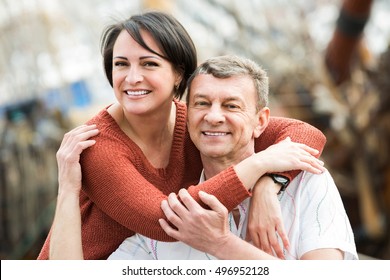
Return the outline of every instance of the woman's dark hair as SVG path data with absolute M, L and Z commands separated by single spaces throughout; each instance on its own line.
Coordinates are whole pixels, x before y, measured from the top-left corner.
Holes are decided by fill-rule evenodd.
M 115 42 L 122 30 L 126 30 L 136 42 L 146 49 L 169 61 L 173 66 L 183 77 L 180 84 L 175 90 L 175 97 L 181 98 L 185 92 L 187 80 L 197 67 L 197 53 L 193 42 L 189 35 L 182 25 L 171 15 L 161 12 L 148 12 L 141 14 L 132 16 L 128 19 L 108 26 L 104 29 L 101 40 L 101 52 L 103 56 L 103 61 L 105 73 L 110 85 L 113 86 L 112 76 L 113 50 Z M 141 35 L 141 30 L 149 32 L 164 54 L 160 54 L 153 50 L 146 44 Z

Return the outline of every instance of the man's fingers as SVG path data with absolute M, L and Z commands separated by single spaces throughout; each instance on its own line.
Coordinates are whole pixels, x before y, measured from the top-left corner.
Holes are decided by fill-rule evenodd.
M 214 196 L 207 193 L 203 191 L 199 191 L 199 199 L 213 210 L 219 213 L 228 213 L 227 210 L 223 204 Z M 181 189 L 179 192 L 179 196 L 183 203 L 187 208 L 190 211 L 198 211 L 204 208 L 197 202 L 194 199 L 189 193 L 187 189 Z
M 175 226 L 178 228 L 180 224 L 181 220 L 179 216 L 172 210 L 169 204 L 166 200 L 163 200 L 161 203 L 161 208 L 168 220 L 170 222 Z
M 187 209 L 191 212 L 198 212 L 202 209 L 203 209 L 199 203 L 190 195 L 187 189 L 180 189 L 178 194 L 182 202 Z
M 227 216 L 228 214 L 228 212 L 225 206 L 213 195 L 211 195 L 203 191 L 200 191 L 199 194 L 200 199 L 207 205 L 213 210 L 218 213 L 220 213 Z
M 178 239 L 178 236 L 179 232 L 175 229 L 170 226 L 164 219 L 159 219 L 159 223 L 162 228 L 166 233 L 167 234 L 172 237 L 176 239 Z
M 188 209 L 180 202 L 176 194 L 175 193 L 171 193 L 168 197 L 168 202 L 169 206 L 172 210 L 174 212 L 178 215 L 176 216 L 182 217 L 188 213 Z

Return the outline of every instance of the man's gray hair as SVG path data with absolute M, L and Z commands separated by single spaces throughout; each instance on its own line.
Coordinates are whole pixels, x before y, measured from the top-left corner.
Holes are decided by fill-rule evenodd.
M 256 105 L 257 111 L 268 105 L 268 98 L 269 86 L 267 73 L 260 65 L 250 59 L 233 55 L 225 55 L 223 56 L 219 56 L 208 59 L 198 66 L 187 82 L 188 95 L 187 96 L 187 102 L 188 104 L 191 87 L 191 83 L 195 77 L 201 74 L 210 74 L 217 78 L 222 79 L 241 75 L 250 77 L 253 81 L 257 95 L 258 101 Z

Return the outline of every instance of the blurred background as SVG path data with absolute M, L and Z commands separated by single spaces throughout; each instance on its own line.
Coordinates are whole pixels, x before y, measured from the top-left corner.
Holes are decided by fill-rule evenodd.
M 104 76 L 99 46 L 100 35 L 105 25 L 118 18 L 124 18 L 147 9 L 156 9 L 169 12 L 176 16 L 189 32 L 197 46 L 199 62 L 211 56 L 232 53 L 252 58 L 266 68 L 270 76 L 271 114 L 301 119 L 322 130 L 328 139 L 323 157 L 338 186 L 354 231 L 358 252 L 370 258 L 390 259 L 390 15 L 390 0 L 198 0 L 194 1 L 182 0 L 0 0 L 0 219 L 0 259 L 36 259 L 52 222 L 57 191 L 57 169 L 55 154 L 65 132 L 84 122 L 115 99 Z

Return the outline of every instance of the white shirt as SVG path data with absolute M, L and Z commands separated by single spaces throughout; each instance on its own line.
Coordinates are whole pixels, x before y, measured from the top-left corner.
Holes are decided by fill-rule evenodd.
M 322 175 L 316 175 L 302 171 L 289 185 L 286 190 L 278 196 L 280 201 L 284 224 L 290 243 L 290 251 L 284 250 L 285 259 L 298 259 L 304 254 L 312 250 L 324 248 L 336 248 L 344 251 L 344 259 L 358 259 L 353 233 L 338 190 L 329 172 L 325 171 Z M 194 260 L 215 259 L 215 257 L 195 249 L 182 242 L 164 242 L 151 239 L 139 234 L 128 238 L 110 255 L 109 260 L 128 259 L 175 260 L 181 259 Z M 250 199 L 248 198 L 241 203 L 238 207 L 240 214 L 239 226 L 236 226 L 231 212 L 228 218 L 230 230 L 236 235 L 244 239 L 246 233 L 247 215 Z M 204 181 L 203 172 L 200 181 Z M 279 239 L 281 246 L 283 242 Z

